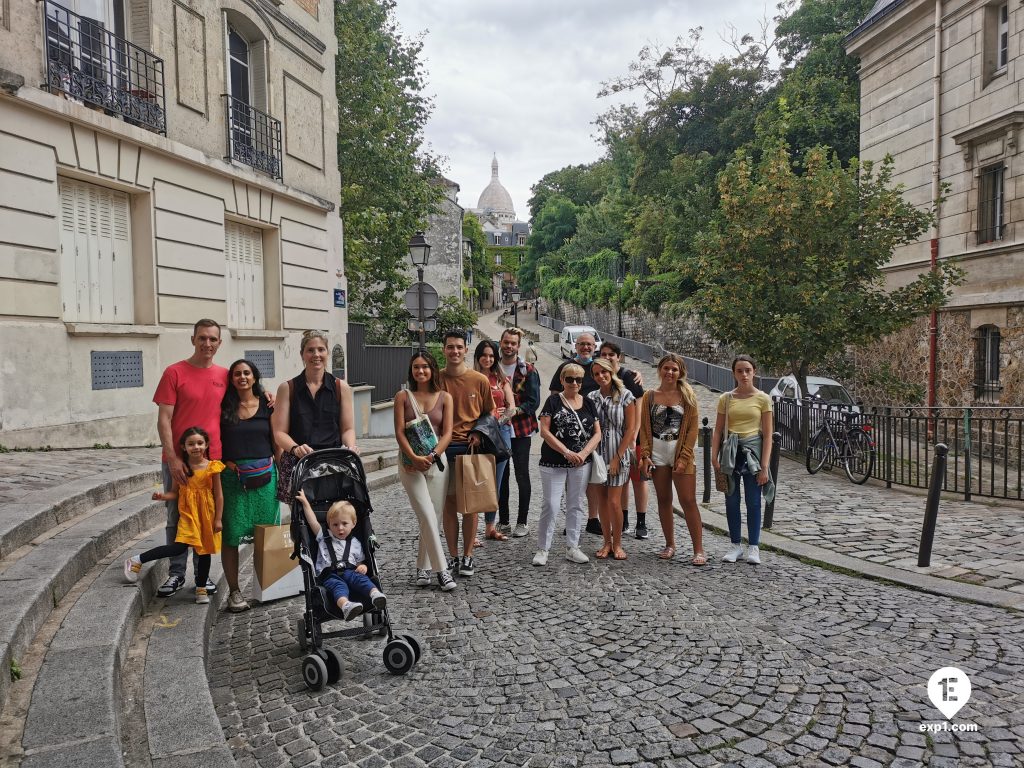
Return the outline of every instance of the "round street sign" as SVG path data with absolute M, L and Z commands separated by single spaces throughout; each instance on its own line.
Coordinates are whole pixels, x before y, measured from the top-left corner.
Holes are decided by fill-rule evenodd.
M 412 284 L 405 295 L 405 307 L 414 317 L 418 318 L 420 310 L 420 289 L 422 289 L 423 315 L 426 318 L 432 317 L 435 313 L 439 306 L 439 297 L 435 288 L 426 282 Z

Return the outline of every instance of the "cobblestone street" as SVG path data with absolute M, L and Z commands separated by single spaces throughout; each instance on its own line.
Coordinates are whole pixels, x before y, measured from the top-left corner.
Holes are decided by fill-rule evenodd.
M 1010 611 L 963 603 L 850 577 L 769 554 L 761 567 L 718 562 L 696 569 L 683 557 L 667 564 L 654 557 L 663 542 L 655 524 L 648 542 L 628 541 L 629 560 L 574 565 L 557 556 L 543 569 L 529 566 L 534 537 L 489 543 L 479 554 L 477 573 L 449 595 L 411 585 L 416 523 L 399 485 L 375 492 L 375 527 L 384 545 L 378 554 L 397 632 L 414 633 L 425 647 L 422 661 L 405 677 L 391 677 L 382 665 L 380 641 L 331 641 L 347 662 L 346 680 L 315 695 L 303 686 L 294 627 L 302 606 L 300 597 L 221 617 L 212 639 L 209 666 L 214 701 L 239 765 L 401 766 L 744 765 L 1020 765 L 1024 732 L 1024 698 L 1018 685 L 1024 671 L 1024 620 Z M 940 718 L 926 697 L 930 673 L 946 665 L 960 667 L 971 677 L 975 692 L 956 720 L 980 725 L 976 733 L 922 733 L 919 725 Z M 706 534 L 708 552 L 724 551 L 724 539 Z M 677 521 L 682 549 L 687 550 L 684 525 Z M 598 538 L 584 534 L 587 549 L 596 549 Z

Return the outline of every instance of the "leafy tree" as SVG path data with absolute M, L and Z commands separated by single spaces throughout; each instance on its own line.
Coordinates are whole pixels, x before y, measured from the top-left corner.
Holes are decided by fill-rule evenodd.
M 432 110 L 431 100 L 423 95 L 424 79 L 420 56 L 422 43 L 402 37 L 394 18 L 395 0 L 351 0 L 335 4 L 335 26 L 339 47 L 336 63 L 336 86 L 339 108 L 338 160 L 341 176 L 341 215 L 345 230 L 346 260 L 352 320 L 366 323 L 373 342 L 384 343 L 404 341 L 407 315 L 400 299 L 410 281 L 405 268 L 409 238 L 422 226 L 444 194 L 441 185 L 431 183 L 437 174 L 437 160 L 423 149 L 423 129 Z
M 610 178 L 610 170 L 602 162 L 586 165 L 571 165 L 545 175 L 531 189 L 532 195 L 528 202 L 531 218 L 536 218 L 549 199 L 562 196 L 578 206 L 596 203 L 602 196 Z
M 463 237 L 470 240 L 472 246 L 471 259 L 463 261 L 463 276 L 467 291 L 473 290 L 471 294 L 465 297 L 475 306 L 479 305 L 480 286 L 489 286 L 493 272 L 488 252 L 487 238 L 477 217 L 472 212 L 465 212 L 463 218 Z M 473 289 L 468 287 L 472 281 Z
M 436 342 L 443 342 L 443 334 L 447 331 L 453 329 L 467 330 L 472 328 L 477 319 L 477 315 L 453 296 L 446 296 L 441 300 L 440 305 L 436 313 L 437 326 L 436 330 L 428 335 L 429 339 Z M 444 356 L 438 358 L 439 364 L 444 365 Z
M 556 251 L 576 232 L 577 220 L 579 213 L 579 207 L 568 199 L 558 194 L 549 198 L 533 221 L 533 226 L 529 241 L 527 257 L 520 268 L 518 277 L 519 287 L 526 292 L 534 291 L 539 286 L 537 271 L 541 258 Z
M 802 173 L 796 173 L 788 147 L 779 141 L 767 148 L 756 168 L 747 153 L 739 152 L 720 177 L 721 209 L 699 242 L 699 276 L 703 287 L 695 302 L 719 339 L 753 354 L 764 365 L 786 367 L 798 378 L 802 392 L 807 392 L 806 379 L 811 366 L 841 352 L 848 344 L 865 344 L 904 327 L 915 318 L 943 304 L 962 271 L 948 262 L 899 288 L 887 289 L 882 271 L 896 247 L 917 241 L 933 223 L 934 211 L 922 211 L 904 200 L 899 186 L 892 186 L 892 158 L 878 165 L 853 163 L 846 169 L 828 148 L 813 148 L 804 155 Z

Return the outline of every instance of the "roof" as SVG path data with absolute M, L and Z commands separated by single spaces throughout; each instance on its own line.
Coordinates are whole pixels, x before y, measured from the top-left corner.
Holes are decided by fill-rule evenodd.
M 844 39 L 844 43 L 848 43 L 872 26 L 894 12 L 901 6 L 907 3 L 910 0 L 877 0 L 865 19 Z
M 492 174 L 490 182 L 479 197 L 477 208 L 483 211 L 492 211 L 498 213 L 508 213 L 514 215 L 514 206 L 510 195 L 498 178 L 498 164 L 496 156 L 491 161 Z

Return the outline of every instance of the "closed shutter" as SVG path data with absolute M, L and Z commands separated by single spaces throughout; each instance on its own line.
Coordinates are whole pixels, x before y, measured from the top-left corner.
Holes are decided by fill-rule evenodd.
M 263 261 L 262 256 L 262 230 L 226 221 L 225 226 L 226 293 L 228 305 L 228 327 L 242 329 L 263 329 L 265 325 Z
M 87 183 L 62 179 L 58 182 L 61 204 L 61 291 L 64 319 L 90 322 L 133 323 L 133 282 L 131 257 L 130 219 L 128 195 Z
M 128 0 L 129 16 L 130 42 L 147 51 L 152 50 L 151 41 L 151 27 L 150 0 Z
M 250 43 L 249 49 L 250 57 L 251 105 L 270 115 L 267 63 L 267 41 L 263 39 Z

